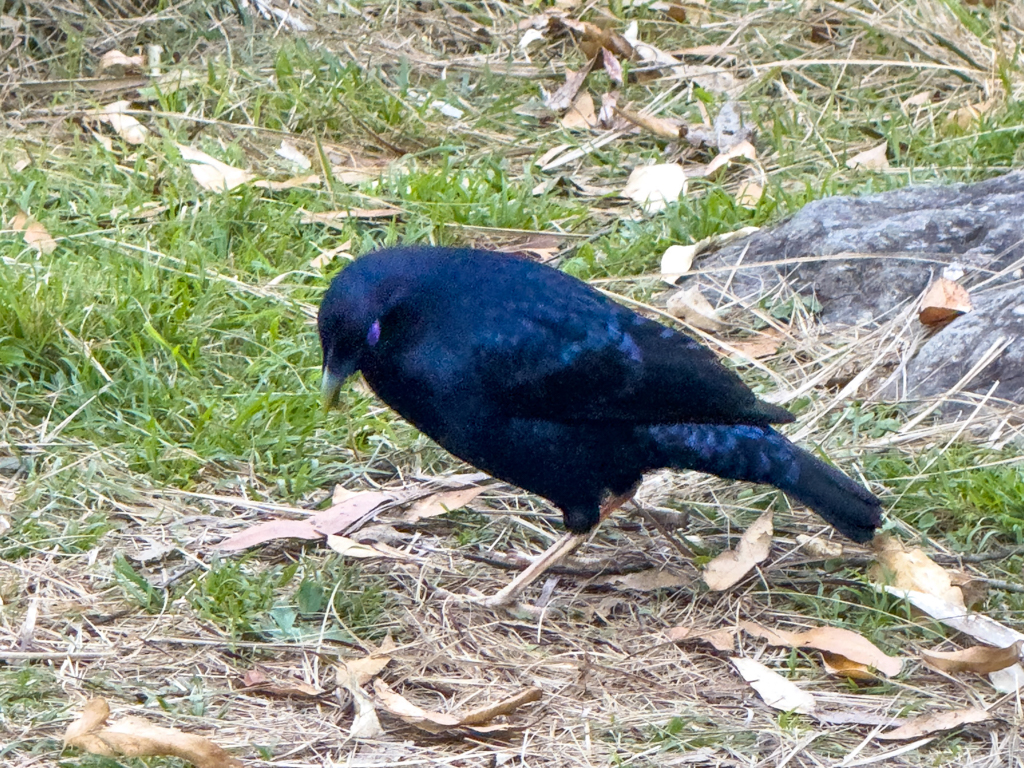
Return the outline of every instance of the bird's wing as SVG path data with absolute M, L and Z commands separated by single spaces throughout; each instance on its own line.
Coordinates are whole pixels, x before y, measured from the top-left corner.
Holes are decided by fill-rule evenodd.
M 689 337 L 643 317 L 615 303 L 587 292 L 559 298 L 546 303 L 531 298 L 503 301 L 476 331 L 473 369 L 487 392 L 509 415 L 560 420 L 621 420 L 639 423 L 665 423 L 669 422 L 769 424 L 794 420 L 787 410 L 758 400 L 737 375 L 722 365 L 714 353 Z

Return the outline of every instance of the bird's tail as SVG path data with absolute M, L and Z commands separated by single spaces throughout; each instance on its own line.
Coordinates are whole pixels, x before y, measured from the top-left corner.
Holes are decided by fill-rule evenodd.
M 743 425 L 722 425 L 676 424 L 650 427 L 650 434 L 654 441 L 658 466 L 697 470 L 729 479 L 771 484 L 813 510 L 844 535 L 858 542 L 868 542 L 881 521 L 881 503 L 871 492 L 839 471 L 798 447 L 772 428 Z

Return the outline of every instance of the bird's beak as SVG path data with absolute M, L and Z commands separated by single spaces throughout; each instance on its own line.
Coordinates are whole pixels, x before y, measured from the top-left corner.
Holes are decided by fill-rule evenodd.
M 328 369 L 324 367 L 321 386 L 322 404 L 323 411 L 326 412 L 337 405 L 339 398 L 339 394 L 346 377 L 339 376 Z

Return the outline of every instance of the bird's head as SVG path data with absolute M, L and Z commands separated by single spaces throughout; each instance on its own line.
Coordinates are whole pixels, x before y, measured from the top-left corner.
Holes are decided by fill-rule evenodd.
M 341 387 L 348 378 L 361 368 L 364 357 L 379 341 L 381 330 L 380 319 L 381 307 L 376 295 L 375 286 L 364 279 L 359 270 L 349 267 L 336 277 L 323 298 L 318 315 L 318 326 L 323 358 L 322 397 L 324 410 L 329 409 L 337 404 Z

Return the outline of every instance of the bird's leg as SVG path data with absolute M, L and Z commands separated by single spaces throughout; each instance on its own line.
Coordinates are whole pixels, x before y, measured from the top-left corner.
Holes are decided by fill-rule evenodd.
M 472 600 L 489 608 L 504 607 L 510 605 L 522 591 L 545 572 L 573 551 L 591 534 L 592 530 L 582 534 L 566 533 L 536 559 L 505 587 L 492 596 Z M 616 510 L 632 498 L 633 490 L 626 494 L 608 499 L 600 508 L 598 521 L 595 528 Z

